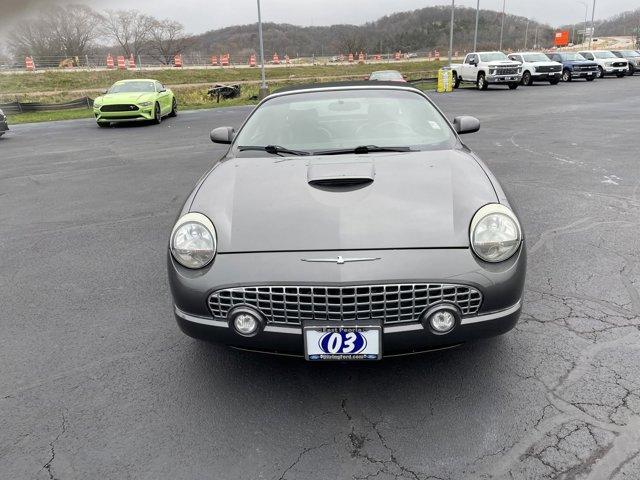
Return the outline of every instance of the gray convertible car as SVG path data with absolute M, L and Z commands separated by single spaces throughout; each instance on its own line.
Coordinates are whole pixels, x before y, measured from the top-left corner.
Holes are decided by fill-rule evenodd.
M 451 124 L 422 91 L 398 83 L 360 82 L 314 85 L 278 91 L 261 102 L 237 131 L 227 126 L 211 131 L 212 142 L 231 145 L 226 153 L 198 183 L 184 205 L 169 238 L 168 271 L 177 322 L 185 334 L 248 350 L 304 356 L 309 360 L 367 360 L 456 346 L 474 339 L 502 334 L 515 327 L 521 309 L 527 259 L 522 228 L 501 186 L 483 162 L 461 140 L 459 135 L 479 131 L 479 120 L 466 116 L 456 117 Z

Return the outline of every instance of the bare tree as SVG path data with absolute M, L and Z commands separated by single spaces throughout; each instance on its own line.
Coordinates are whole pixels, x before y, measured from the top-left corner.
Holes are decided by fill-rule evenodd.
M 156 60 L 166 65 L 171 64 L 175 56 L 184 52 L 192 43 L 190 39 L 185 36 L 183 25 L 178 22 L 166 19 L 161 21 L 155 20 L 152 24 L 148 46 L 149 46 L 149 55 Z
M 52 63 L 64 58 L 85 56 L 93 49 L 96 40 L 100 35 L 101 16 L 94 10 L 84 5 L 72 5 L 62 6 L 53 5 L 48 7 L 37 16 L 14 30 L 10 35 L 9 46 L 11 51 L 17 56 L 31 55 L 47 59 Z
M 147 47 L 155 21 L 152 17 L 141 13 L 135 10 L 106 10 L 104 16 L 104 22 L 102 26 L 102 31 L 107 38 L 119 45 L 126 56 L 134 55 L 136 57 L 144 52 Z

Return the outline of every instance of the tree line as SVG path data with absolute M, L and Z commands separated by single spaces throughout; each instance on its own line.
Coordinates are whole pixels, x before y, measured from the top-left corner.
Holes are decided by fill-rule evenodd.
M 10 32 L 8 39 L 8 49 L 17 59 L 29 56 L 54 62 L 101 53 L 115 47 L 118 53 L 136 56 L 145 55 L 162 64 L 171 64 L 175 55 L 185 52 L 191 43 L 191 39 L 185 32 L 184 26 L 178 22 L 168 19 L 161 20 L 134 10 L 105 10 L 99 12 L 85 5 L 50 5 L 39 11 L 37 15 L 24 21 Z

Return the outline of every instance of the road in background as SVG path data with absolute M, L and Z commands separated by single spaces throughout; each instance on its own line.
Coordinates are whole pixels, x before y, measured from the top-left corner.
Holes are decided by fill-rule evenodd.
M 168 236 L 179 209 L 192 186 L 224 150 L 207 139 L 213 126 L 240 125 L 249 107 L 183 113 L 156 126 L 128 126 L 101 130 L 90 120 L 16 126 L 0 142 L 0 420 L 0 477 L 15 479 L 157 478 L 276 479 L 393 478 L 412 479 L 543 478 L 547 477 L 636 479 L 640 470 L 640 238 L 640 208 L 637 122 L 639 77 L 482 92 L 463 90 L 433 97 L 449 116 L 468 113 L 482 119 L 482 131 L 463 138 L 489 165 L 519 207 L 530 253 L 524 312 L 516 329 L 503 337 L 465 345 L 459 349 L 368 364 L 309 364 L 299 360 L 243 353 L 193 340 L 180 333 L 174 323 L 165 267 Z

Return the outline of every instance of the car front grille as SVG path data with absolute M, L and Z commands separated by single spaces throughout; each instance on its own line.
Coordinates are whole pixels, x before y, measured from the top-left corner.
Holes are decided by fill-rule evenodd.
M 597 66 L 593 65 L 595 66 L 576 66 L 573 68 L 577 71 L 595 71 L 597 70 Z
M 538 66 L 540 67 L 536 67 L 536 71 L 541 73 L 558 72 L 561 70 L 561 66 Z
M 496 75 L 514 75 L 518 74 L 518 67 L 511 67 L 509 68 L 500 68 L 496 69 Z
M 613 66 L 616 67 L 624 67 L 628 65 L 624 62 L 613 62 Z
M 292 325 L 300 325 L 303 320 L 313 320 L 333 322 L 356 320 L 380 320 L 387 324 L 393 324 L 418 321 L 421 314 L 432 305 L 442 302 L 454 303 L 464 316 L 475 315 L 479 310 L 482 300 L 482 294 L 475 288 L 462 285 L 434 283 L 418 284 L 357 285 L 351 286 L 262 286 L 229 288 L 216 291 L 211 294 L 208 300 L 210 311 L 215 318 L 225 319 L 232 308 L 243 305 L 256 308 L 264 315 L 268 323 Z
M 113 105 L 106 105 L 102 106 L 100 110 L 103 112 L 115 112 L 136 111 L 140 109 L 136 105 L 128 104 L 115 104 Z

